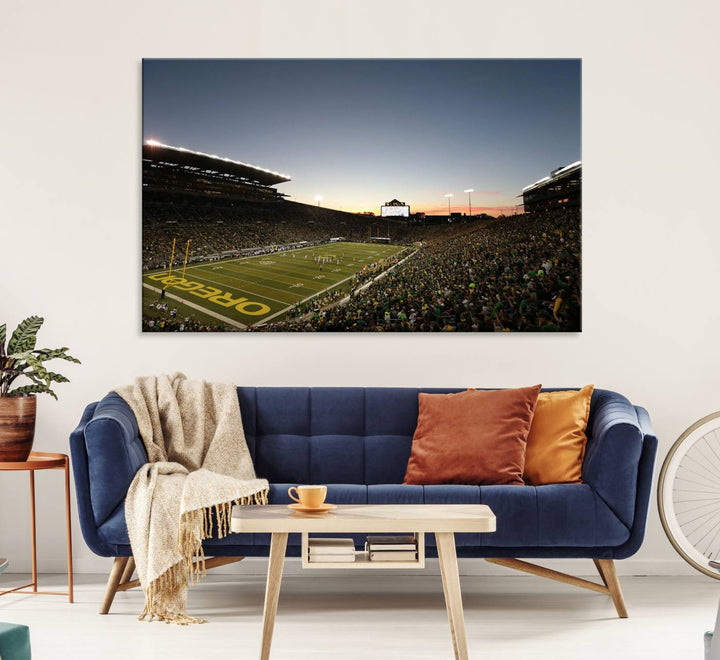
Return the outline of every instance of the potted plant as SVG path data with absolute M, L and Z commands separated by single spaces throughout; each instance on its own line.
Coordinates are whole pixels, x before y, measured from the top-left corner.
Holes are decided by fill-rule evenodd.
M 57 399 L 56 395 L 51 388 L 53 383 L 69 382 L 67 378 L 59 374 L 46 370 L 44 363 L 54 359 L 62 359 L 80 364 L 79 360 L 67 354 L 68 348 L 50 349 L 36 349 L 36 336 L 45 319 L 37 316 L 31 316 L 20 323 L 13 333 L 6 345 L 6 324 L 0 325 L 0 461 L 22 462 L 26 460 L 31 451 L 34 437 L 36 410 L 36 394 L 47 393 Z M 29 383 L 11 388 L 19 377 L 24 377 Z

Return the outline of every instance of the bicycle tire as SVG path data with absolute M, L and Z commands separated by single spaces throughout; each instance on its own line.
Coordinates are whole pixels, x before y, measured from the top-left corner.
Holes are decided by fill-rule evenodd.
M 669 451 L 663 463 L 658 482 L 657 497 L 661 524 L 668 539 L 676 551 L 687 563 L 700 572 L 715 579 L 720 579 L 720 569 L 711 566 L 720 562 L 720 410 L 701 419 L 684 431 Z

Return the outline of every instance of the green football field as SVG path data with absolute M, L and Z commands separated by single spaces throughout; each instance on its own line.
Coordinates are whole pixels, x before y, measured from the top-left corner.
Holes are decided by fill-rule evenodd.
M 197 264 L 187 266 L 183 280 L 181 266 L 168 270 L 154 271 L 143 274 L 143 310 L 149 305 L 148 300 L 157 300 L 164 288 L 166 301 L 170 306 L 174 300 L 182 305 L 178 312 L 182 316 L 187 308 L 199 318 L 210 320 L 216 324 L 224 323 L 242 329 L 261 323 L 281 319 L 292 306 L 338 288 L 349 289 L 353 277 L 364 266 L 407 250 L 402 246 L 340 242 L 263 255 Z

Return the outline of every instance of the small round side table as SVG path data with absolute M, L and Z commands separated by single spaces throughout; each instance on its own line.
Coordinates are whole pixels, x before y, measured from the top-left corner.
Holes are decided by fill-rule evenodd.
M 69 481 L 69 457 L 64 454 L 32 451 L 25 462 L 0 462 L 0 472 L 29 470 L 30 484 L 32 575 L 32 582 L 12 589 L 0 591 L 0 596 L 12 592 L 57 595 L 67 595 L 70 603 L 73 603 L 73 574 L 71 528 L 70 490 Z M 38 579 L 36 541 L 35 486 L 35 470 L 65 470 L 65 497 L 66 519 L 68 592 L 56 592 L 38 591 Z M 32 587 L 31 591 L 27 590 Z

